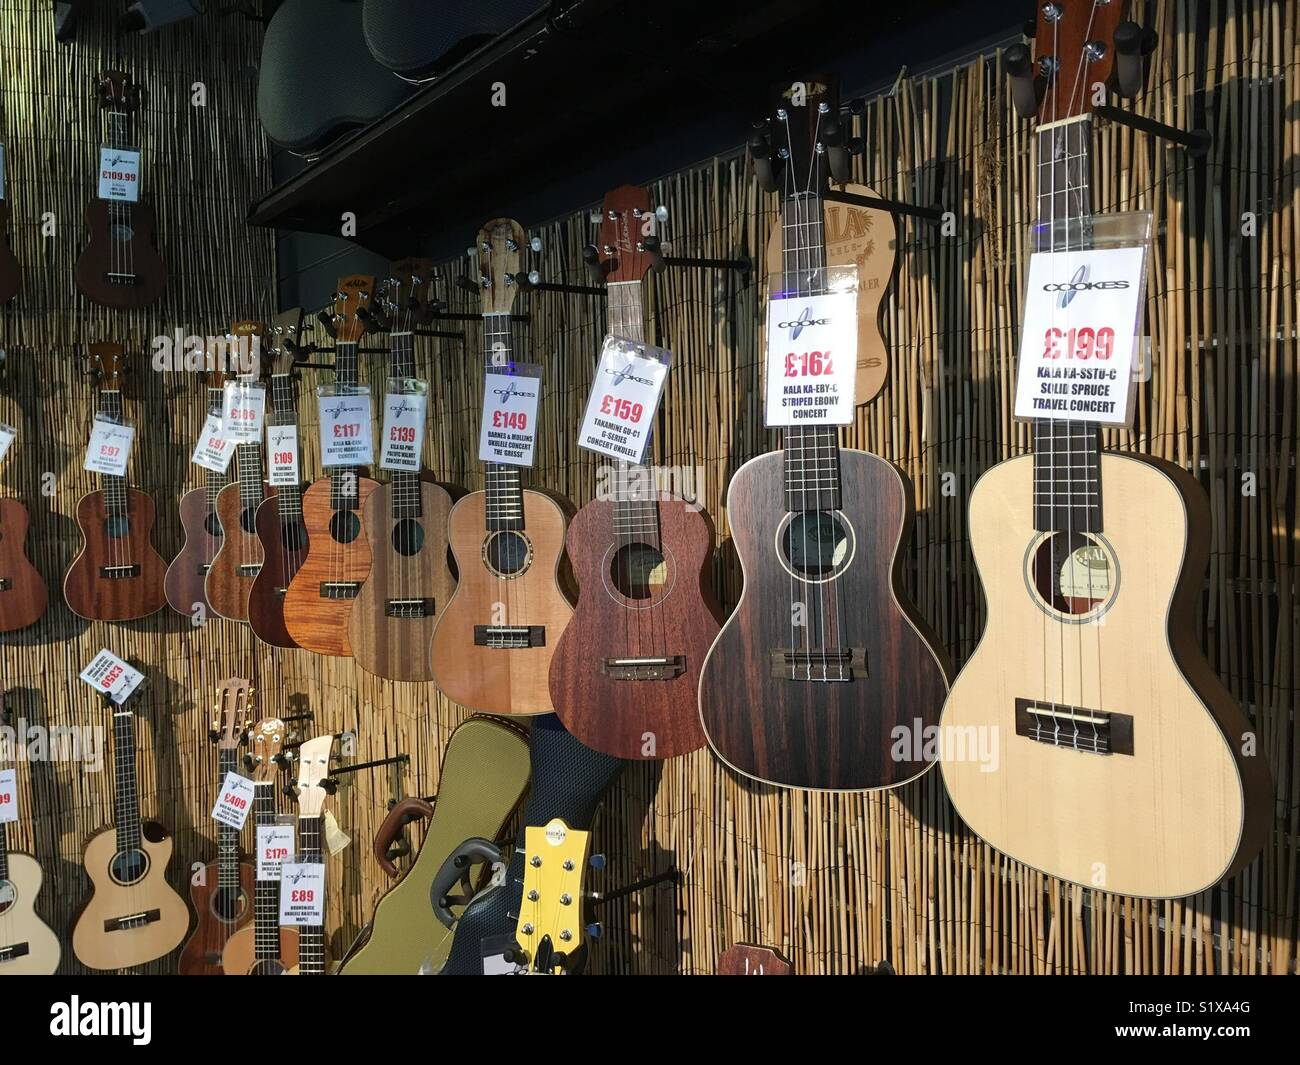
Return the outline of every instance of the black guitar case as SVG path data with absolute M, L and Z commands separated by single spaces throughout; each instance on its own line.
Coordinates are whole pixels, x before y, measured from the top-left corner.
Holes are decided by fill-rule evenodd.
M 364 0 L 364 23 L 365 39 L 375 60 L 402 77 L 416 80 L 434 77 L 494 37 L 511 28 L 544 5 L 540 0 Z
M 268 136 L 275 144 L 301 154 L 319 151 L 348 130 L 368 124 L 396 106 L 411 92 L 411 86 L 375 61 L 367 47 L 362 27 L 362 0 L 286 0 L 272 17 L 265 34 L 258 84 L 258 116 Z
M 524 811 L 523 826 L 541 826 L 558 817 L 574 829 L 589 830 L 601 800 L 627 763 L 587 748 L 566 731 L 556 715 L 550 714 L 532 720 L 530 747 L 532 789 Z M 519 842 L 514 849 L 503 885 L 476 895 L 462 915 L 456 929 L 450 953 L 440 975 L 482 975 L 483 941 L 514 935 L 521 899 L 524 864 L 523 830 L 521 826 Z

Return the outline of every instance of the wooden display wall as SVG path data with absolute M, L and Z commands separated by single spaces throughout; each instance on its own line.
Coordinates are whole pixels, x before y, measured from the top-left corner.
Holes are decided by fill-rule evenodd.
M 726 772 L 709 753 L 629 768 L 606 803 L 596 831 L 607 889 L 676 865 L 683 879 L 607 908 L 593 968 L 613 973 L 710 972 L 721 949 L 739 940 L 778 947 L 802 973 L 860 972 L 886 959 L 901 973 L 1284 972 L 1294 969 L 1297 932 L 1296 612 L 1297 358 L 1293 264 L 1300 218 L 1294 173 L 1300 145 L 1295 2 L 1169 0 L 1156 6 L 1161 43 L 1138 111 L 1182 126 L 1205 122 L 1215 139 L 1204 162 L 1118 126 L 1100 127 L 1094 186 L 1097 211 L 1151 209 L 1158 227 L 1147 295 L 1154 374 L 1141 389 L 1134 431 L 1108 433 L 1107 446 L 1158 454 L 1195 471 L 1211 497 L 1215 544 L 1200 620 L 1211 660 L 1251 716 L 1275 779 L 1274 831 L 1260 861 L 1214 890 L 1174 903 L 1126 899 L 1058 883 L 987 848 L 954 817 L 937 772 L 896 792 L 858 796 L 807 794 L 756 785 Z M 89 484 L 80 467 L 93 398 L 71 360 L 75 344 L 104 337 L 131 341 L 138 353 L 159 332 L 221 332 L 229 319 L 270 313 L 271 238 L 241 224 L 244 206 L 268 185 L 265 145 L 253 116 L 257 33 L 236 20 L 200 19 L 204 39 L 130 38 L 123 59 L 152 92 L 141 126 L 171 283 L 162 307 L 134 317 L 91 309 L 70 286 L 97 136 L 89 79 L 111 58 L 104 26 L 91 26 L 72 50 L 51 43 L 47 17 L 11 0 L 1 8 L 11 196 L 28 289 L 2 319 L 12 367 L 2 414 L 22 431 L 3 473 L 33 512 L 33 557 L 55 590 L 77 544 L 72 509 Z M 918 515 L 907 581 L 959 662 L 975 648 L 984 618 L 966 534 L 966 498 L 985 468 L 1028 447 L 1027 431 L 1009 416 L 1027 227 L 1033 209 L 1030 125 L 1015 117 L 995 58 L 931 79 L 907 81 L 867 106 L 862 179 L 884 196 L 951 208 L 956 232 L 902 219 L 899 273 L 885 315 L 891 355 L 889 383 L 849 432 L 849 442 L 892 458 L 912 476 Z M 140 712 L 142 805 L 177 831 L 176 883 L 215 852 L 210 818 L 217 758 L 207 738 L 213 687 L 225 675 L 258 672 L 266 712 L 314 712 L 314 730 L 355 731 L 354 760 L 409 753 L 407 769 L 354 775 L 328 804 L 354 843 L 331 861 L 330 938 L 337 954 L 353 937 L 385 886 L 367 845 L 394 794 L 434 794 L 445 740 L 465 714 L 428 687 L 383 683 L 345 661 L 255 649 L 247 631 L 220 620 L 198 628 L 170 613 L 126 627 L 77 622 L 55 594 L 43 623 L 0 644 L 2 678 L 30 722 L 106 723 L 77 672 L 102 645 L 131 657 L 151 678 Z M 657 434 L 657 462 L 700 470 L 699 496 L 719 524 L 718 580 L 733 604 L 741 582 L 722 503 L 731 472 L 776 441 L 761 425 L 756 277 L 671 269 L 652 286 L 649 336 L 677 357 Z M 603 326 L 603 300 L 543 293 L 530 301 L 532 355 L 547 366 L 536 484 L 585 502 L 595 490 L 596 463 L 573 442 Z M 110 780 L 68 764 L 34 764 L 19 769 L 24 816 L 11 845 L 34 852 L 46 868 L 45 917 L 66 929 L 88 885 L 78 866 L 82 841 L 111 814 Z M 727 257 L 761 251 L 774 208 L 739 154 L 673 175 L 651 186 L 652 201 L 668 205 L 674 254 Z M 145 368 L 136 373 L 127 408 L 140 427 L 132 478 L 159 500 L 159 546 L 168 558 L 180 547 L 175 498 L 200 480 L 186 461 L 202 417 L 202 382 Z M 476 452 L 482 351 L 472 322 L 465 340 L 422 341 L 417 354 L 434 396 L 426 461 L 445 478 L 481 488 Z M 585 283 L 579 251 L 594 236 L 587 209 L 539 227 L 543 277 Z M 478 308 L 453 282 L 470 269 L 463 258 L 440 268 L 443 290 L 458 311 Z M 309 370 L 301 394 L 308 465 L 316 461 Z M 53 209 L 61 222 L 57 240 L 39 236 L 39 215 Z M 208 109 L 189 107 L 190 85 L 207 81 Z M 52 496 L 41 493 L 43 473 L 56 474 Z

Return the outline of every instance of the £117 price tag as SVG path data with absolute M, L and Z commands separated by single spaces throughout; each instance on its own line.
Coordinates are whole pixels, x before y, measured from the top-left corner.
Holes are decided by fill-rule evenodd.
M 326 468 L 342 466 L 369 465 L 373 460 L 371 396 L 368 389 L 340 392 L 330 386 L 322 386 L 318 391 L 321 451 L 321 465 Z
M 268 425 L 266 430 L 268 465 L 269 470 L 268 483 L 273 486 L 296 486 L 300 484 L 299 442 L 296 425 Z
M 226 438 L 238 444 L 260 442 L 265 406 L 265 387 L 260 382 L 230 381 L 224 385 L 221 425 Z
M 515 363 L 488 367 L 485 376 L 484 398 L 479 447 L 479 461 L 529 467 L 533 465 L 537 426 L 537 415 L 541 389 L 541 366 L 536 364 Z
M 856 292 L 842 291 L 812 296 L 769 299 L 767 311 L 767 345 L 765 422 L 766 426 L 839 425 L 852 423 L 854 416 L 858 325 Z
M 134 203 L 139 201 L 140 152 L 134 150 L 102 147 L 100 153 L 98 199 Z
M 86 471 L 113 476 L 125 476 L 134 436 L 134 427 L 97 418 L 93 424 L 83 467 Z
M 100 651 L 78 677 L 99 691 L 108 694 L 112 702 L 118 705 L 122 705 L 143 680 L 143 675 L 121 659 L 105 649 Z
M 294 826 L 290 824 L 257 825 L 256 834 L 257 858 L 256 880 L 261 881 L 280 881 L 282 863 L 292 857 L 294 844 Z
M 650 442 L 650 431 L 668 373 L 671 356 L 668 351 L 614 336 L 606 336 L 578 437 L 579 446 L 597 453 L 636 463 L 643 462 Z
M 427 383 L 414 379 L 390 379 L 385 401 L 380 464 L 382 469 L 415 472 L 420 472 L 427 405 Z
M 324 923 L 324 899 L 325 865 L 320 862 L 294 862 L 286 861 L 281 864 L 279 925 L 318 926 Z
M 221 416 L 209 412 L 191 457 L 191 462 L 203 468 L 219 473 L 225 473 L 229 466 L 235 451 L 235 445 L 227 436 L 222 427 Z
M 213 820 L 236 830 L 242 829 L 252 807 L 254 798 L 254 786 L 252 781 L 234 772 L 228 772 L 218 794 L 218 798 L 211 815 Z
M 0 423 L 0 460 L 2 460 L 7 451 L 12 444 L 16 437 L 17 430 L 13 427 L 1 422 Z
M 18 812 L 16 778 L 16 770 L 12 768 L 0 771 L 0 824 L 12 823 L 18 819 Z

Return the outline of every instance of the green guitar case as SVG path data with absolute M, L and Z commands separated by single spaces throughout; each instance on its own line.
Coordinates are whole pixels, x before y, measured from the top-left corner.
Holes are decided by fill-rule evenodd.
M 416 860 L 402 879 L 379 900 L 373 919 L 339 969 L 339 975 L 411 975 L 440 968 L 452 945 L 453 932 L 434 919 L 430 904 L 431 883 L 450 854 L 469 837 L 497 838 L 519 805 L 531 778 L 528 736 L 516 727 L 487 717 L 474 717 L 461 724 L 451 735 L 443 762 L 436 800 L 432 807 L 419 798 L 403 800 L 392 810 L 376 837 L 376 859 L 391 876 L 397 872 L 385 853 L 405 822 L 427 816 L 427 833 Z M 464 903 L 454 906 L 457 917 Z

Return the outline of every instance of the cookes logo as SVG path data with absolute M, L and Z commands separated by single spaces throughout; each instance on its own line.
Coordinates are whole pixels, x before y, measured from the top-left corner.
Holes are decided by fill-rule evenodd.
M 516 381 L 512 380 L 507 388 L 499 388 L 494 390 L 493 394 L 501 397 L 501 402 L 503 405 L 509 402 L 512 397 L 531 398 L 536 395 L 536 391 L 525 391 L 518 388 Z
M 604 372 L 615 377 L 611 385 L 615 387 L 627 380 L 631 380 L 646 386 L 651 386 L 655 383 L 652 380 L 633 375 L 633 367 L 631 363 L 621 368 L 606 368 Z
M 1089 281 L 1090 266 L 1084 263 L 1077 270 L 1069 282 L 1054 282 L 1043 285 L 1043 291 L 1059 293 L 1056 302 L 1059 308 L 1066 308 L 1080 291 L 1105 290 L 1127 290 L 1131 284 L 1126 280 L 1102 281 Z
M 791 340 L 797 340 L 804 328 L 808 326 L 820 326 L 829 325 L 832 320 L 828 318 L 818 319 L 813 319 L 811 307 L 805 307 L 797 320 L 777 323 L 779 328 L 791 330 Z

